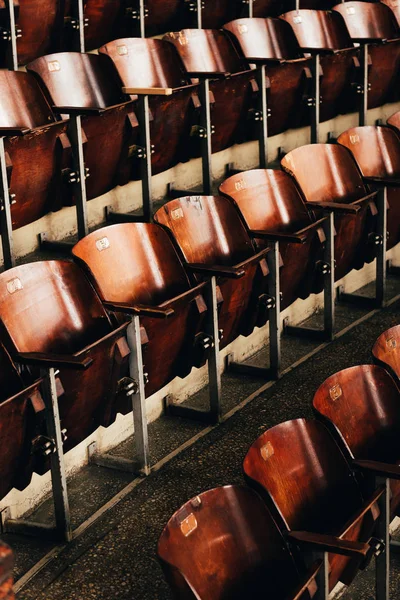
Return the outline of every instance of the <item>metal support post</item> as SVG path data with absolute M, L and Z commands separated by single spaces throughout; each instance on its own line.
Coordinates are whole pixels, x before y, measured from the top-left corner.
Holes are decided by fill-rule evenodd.
M 198 29 L 202 29 L 202 13 L 204 0 L 196 0 L 195 7 L 196 15 L 197 23 L 196 21 L 196 26 Z
M 72 540 L 72 535 L 65 469 L 63 449 L 63 435 L 60 424 L 55 371 L 53 367 L 40 373 L 44 379 L 42 390 L 43 398 L 46 407 L 45 411 L 47 432 L 51 447 L 50 460 L 53 498 L 55 511 L 55 527 L 23 519 L 10 519 L 5 521 L 5 531 L 30 535 L 37 535 L 43 537 L 68 541 Z
M 318 52 L 317 54 L 313 55 L 311 59 L 312 83 L 312 97 L 310 98 L 309 105 L 311 108 L 311 143 L 319 143 L 320 110 L 320 60 Z
M 84 16 L 84 5 L 83 0 L 72 0 L 71 5 L 71 19 L 70 24 L 72 31 L 72 49 L 77 52 L 84 53 L 85 51 L 85 39 L 84 30 L 88 23 L 88 20 Z
M 367 124 L 368 98 L 368 91 L 369 87 L 368 82 L 368 44 L 360 45 L 360 55 L 361 77 L 361 83 L 357 87 L 357 92 L 360 96 L 359 101 L 359 125 L 363 126 Z
M 69 121 L 69 136 L 72 144 L 73 166 L 73 174 L 72 183 L 74 187 L 74 195 L 76 204 L 78 239 L 85 237 L 88 233 L 87 201 L 86 186 L 86 177 L 87 175 L 84 162 L 83 143 L 81 119 L 81 115 L 71 115 Z
M 389 600 L 389 587 L 390 565 L 390 537 L 389 533 L 390 517 L 390 481 L 387 477 L 386 479 L 377 478 L 377 485 L 384 484 L 385 491 L 378 502 L 380 513 L 376 526 L 376 537 L 384 542 L 384 546 L 382 552 L 376 556 L 376 571 L 375 576 L 376 596 L 376 600 Z
M 280 295 L 280 280 L 279 271 L 280 265 L 279 242 L 273 242 L 271 250 L 266 257 L 269 269 L 269 290 L 268 288 L 269 303 L 268 307 L 270 311 L 269 316 L 269 336 L 270 358 L 270 364 L 268 368 L 260 367 L 249 364 L 235 362 L 232 355 L 228 355 L 227 360 L 227 368 L 232 372 L 238 374 L 259 377 L 269 380 L 275 380 L 280 377 L 281 359 L 281 338 Z
M 0 158 L 1 180 L 1 187 L 0 192 L 1 196 L 0 200 L 1 204 L 0 209 L 0 229 L 2 242 L 3 258 L 5 270 L 15 266 L 15 259 L 13 247 L 13 243 L 12 224 L 9 187 L 7 173 L 6 156 L 5 152 L 4 139 L 2 136 L 0 139 Z
M 174 404 L 171 397 L 166 397 L 166 412 L 170 415 L 193 419 L 208 423 L 218 423 L 222 417 L 221 396 L 221 379 L 220 364 L 219 341 L 218 312 L 217 285 L 216 277 L 212 276 L 207 287 L 207 321 L 205 331 L 209 336 L 211 340 L 210 351 L 208 355 L 209 400 L 209 410 L 205 411 L 185 406 Z
M 262 169 L 266 169 L 268 165 L 268 114 L 267 91 L 266 65 L 260 65 L 257 69 L 256 76 L 259 89 L 258 102 L 258 108 L 256 118 L 259 123 L 258 135 L 259 143 L 259 167 Z
M 317 591 L 315 595 L 314 600 L 329 600 L 329 573 L 330 569 L 329 564 L 329 556 L 327 552 L 323 552 L 322 559 L 323 563 L 316 577 Z M 317 557 L 320 558 L 320 556 Z
M 210 91 L 208 79 L 203 79 L 200 84 L 200 100 L 201 104 L 200 121 L 200 129 L 199 133 L 201 142 L 202 170 L 203 178 L 203 193 L 206 195 L 212 195 L 212 142 L 211 137 L 212 133 L 211 118 Z
M 15 20 L 15 15 L 14 10 L 15 8 L 13 0 L 6 0 L 6 4 L 8 9 L 9 32 L 3 31 L 3 35 L 9 43 L 9 46 L 7 54 L 7 66 L 9 70 L 18 70 L 17 36 L 18 37 L 22 36 L 21 35 L 20 31 L 17 31 Z

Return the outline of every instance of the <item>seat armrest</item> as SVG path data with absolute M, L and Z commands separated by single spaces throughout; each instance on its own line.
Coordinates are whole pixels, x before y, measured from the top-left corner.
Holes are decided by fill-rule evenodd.
M 153 317 L 156 318 L 166 318 L 170 317 L 174 314 L 174 310 L 171 308 L 163 308 L 158 306 L 154 307 L 140 304 L 132 305 L 127 303 L 123 303 L 103 302 L 104 307 L 108 310 L 115 312 L 121 312 L 125 314 Z
M 289 540 L 314 551 L 327 552 L 355 558 L 365 558 L 367 555 L 370 547 L 369 544 L 363 542 L 344 540 L 336 536 L 302 531 L 292 531 L 287 533 L 287 537 Z
M 369 511 L 375 507 L 379 508 L 376 506 L 378 501 L 385 492 L 385 486 L 381 484 L 373 493 L 364 503 L 361 507 L 351 518 L 346 524 L 341 534 L 343 536 L 348 531 Z M 379 509 L 374 516 L 374 521 L 379 515 Z
M 189 71 L 187 74 L 188 77 L 192 79 L 194 78 L 202 80 L 209 79 L 223 79 L 231 76 L 232 75 L 228 72 L 203 72 Z
M 31 132 L 31 129 L 22 127 L 0 127 L 0 136 L 2 137 L 23 136 Z
M 327 222 L 328 218 L 329 217 L 325 216 L 296 232 L 296 235 L 300 235 L 307 234 L 312 231 L 317 230 L 322 227 L 325 222 Z
M 365 204 L 370 204 L 374 203 L 377 197 L 378 193 L 379 192 L 375 191 L 354 202 L 353 205 L 359 206 L 360 208 Z
M 175 90 L 173 88 L 151 87 L 136 87 L 126 86 L 128 87 L 123 86 L 121 91 L 125 94 L 130 95 L 151 95 L 164 96 L 168 96 L 173 94 Z
M 303 577 L 301 582 L 291 594 L 287 596 L 285 600 L 301 600 L 304 593 L 308 589 L 310 585 L 315 579 L 317 575 L 322 567 L 323 563 L 319 560 L 314 563 L 310 568 L 305 576 Z
M 369 472 L 373 474 L 391 479 L 400 480 L 400 466 L 392 464 L 384 463 L 376 461 L 368 460 L 352 460 L 352 466 L 359 470 Z
M 93 359 L 87 356 L 78 357 L 74 355 L 65 354 L 41 353 L 18 353 L 16 357 L 17 362 L 24 364 L 46 368 L 67 368 L 81 370 L 85 370 L 93 363 Z
M 53 112 L 60 115 L 63 114 L 67 114 L 71 116 L 90 115 L 98 115 L 105 112 L 106 108 L 90 107 L 81 107 L 59 106 L 52 106 Z
M 336 214 L 357 214 L 361 210 L 361 206 L 355 206 L 352 204 L 347 204 L 328 202 L 306 202 L 306 206 L 310 208 L 321 208 L 328 211 L 332 211 Z
M 273 241 L 302 244 L 306 242 L 307 238 L 307 235 L 291 234 L 270 231 L 258 230 L 252 230 L 248 233 L 252 236 L 250 237 L 263 239 Z
M 243 268 L 253 264 L 261 262 L 261 260 L 265 259 L 268 254 L 271 250 L 270 248 L 264 248 L 264 249 L 251 256 L 242 262 L 235 265 L 235 268 L 240 269 L 238 268 L 243 269 Z
M 209 266 L 201 264 L 195 263 L 189 263 L 185 266 L 191 271 L 202 274 L 212 276 L 219 276 L 234 279 L 239 279 L 245 275 L 245 271 L 242 269 L 237 267 L 233 267 L 214 265 Z
M 202 282 L 194 287 L 190 288 L 184 292 L 176 296 L 165 302 L 161 305 L 161 309 L 164 305 L 169 306 L 184 299 L 187 301 L 189 301 L 197 297 L 202 294 L 204 290 L 207 286 L 207 281 Z
M 376 185 L 384 187 L 400 187 L 400 179 L 390 178 L 384 179 L 386 178 L 368 177 L 364 177 L 363 180 L 368 184 Z

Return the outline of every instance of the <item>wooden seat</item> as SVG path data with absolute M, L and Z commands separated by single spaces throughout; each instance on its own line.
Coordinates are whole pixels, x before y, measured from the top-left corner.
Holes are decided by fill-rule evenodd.
M 338 446 L 325 427 L 319 422 L 303 419 L 299 419 L 279 424 L 263 433 L 251 446 L 245 458 L 243 466 L 247 482 L 262 493 L 281 529 L 287 531 L 290 540 L 300 540 L 300 547 L 307 549 L 307 538 L 309 542 L 308 550 L 321 534 L 320 551 L 329 552 L 329 588 L 331 591 L 338 581 L 349 584 L 362 560 L 366 546 L 357 557 L 357 552 L 346 555 L 340 548 L 343 542 L 368 542 L 376 515 L 376 501 L 382 491 L 376 492 L 365 502 L 362 497 L 359 486 Z M 325 536 L 333 542 L 324 546 Z
M 329 205 L 334 212 L 336 233 L 334 247 L 336 264 L 335 271 L 335 280 L 339 280 L 354 268 L 360 268 L 371 255 L 369 238 L 371 224 L 368 218 L 370 203 L 374 200 L 376 192 L 371 195 L 363 180 L 355 162 L 349 150 L 339 145 L 323 144 L 313 144 L 300 147 L 288 153 L 281 161 L 281 167 L 293 177 L 298 185 L 309 208 L 316 208 L 318 213 L 318 206 L 329 210 Z M 376 207 L 372 203 L 371 209 L 375 215 Z
M 122 24 L 126 19 L 125 8 L 126 3 L 121 0 L 83 0 L 83 16 L 85 20 L 84 39 L 86 51 L 94 50 L 111 40 L 116 38 Z M 71 0 L 64 0 L 64 10 L 66 26 L 64 34 L 63 49 L 74 49 L 72 43 L 71 35 L 73 31 L 71 21 L 75 16 L 72 10 L 72 4 Z
M 207 29 L 186 29 L 176 32 L 167 34 L 164 39 L 174 44 L 184 64 L 188 77 L 192 77 L 195 82 L 197 78 L 210 79 L 210 87 L 213 97 L 211 120 L 214 129 L 212 137 L 212 153 L 218 152 L 244 140 L 246 136 L 250 111 L 254 109 L 256 88 L 254 71 L 250 70 L 246 62 L 240 57 L 228 36 L 222 31 Z
M 231 202 L 226 197 L 194 196 L 172 200 L 159 209 L 154 216 L 155 221 L 168 228 L 176 241 L 189 273 L 195 277 L 195 281 L 201 281 L 211 275 L 217 275 L 222 298 L 219 316 L 219 328 L 223 330 L 222 348 L 241 335 L 249 335 L 256 324 L 264 324 L 267 318 L 264 301 L 267 289 L 268 269 L 265 258 L 268 250 L 264 250 L 257 255 L 253 249 L 252 243 L 240 218 Z
M 255 240 L 257 249 L 265 248 L 271 240 L 278 239 L 283 265 L 280 271 L 281 309 L 286 308 L 298 298 L 307 298 L 317 277 L 316 266 L 317 262 L 322 259 L 323 249 L 322 245 L 325 238 L 321 222 L 314 223 L 293 181 L 285 172 L 270 170 L 252 170 L 232 176 L 220 185 L 220 193 L 230 198 L 241 213 L 250 236 Z
M 10 547 L 4 543 L 0 541 L 0 600 L 14 600 L 15 596 L 13 592 L 13 578 L 12 573 L 14 565 L 14 560 L 12 551 Z
M 398 4 L 397 0 L 380 0 L 391 9 L 397 21 L 399 28 L 400 26 L 400 8 Z
M 226 23 L 239 16 L 240 10 L 241 9 L 240 2 L 232 2 L 232 0 L 216 0 L 212 2 L 205 2 L 202 12 L 202 27 L 206 29 L 219 29 Z
M 318 53 L 322 76 L 320 86 L 321 103 L 320 110 L 320 122 L 333 118 L 342 113 L 352 112 L 355 108 L 356 97 L 352 90 L 352 86 L 357 80 L 356 67 L 358 63 L 356 50 L 342 18 L 337 13 L 330 11 L 304 9 L 297 11 L 293 10 L 282 15 L 281 18 L 291 25 L 299 45 L 305 54 L 313 54 Z
M 115 73 L 107 59 L 98 55 L 69 52 L 44 56 L 27 65 L 27 69 L 36 76 L 55 111 L 59 114 L 78 114 L 87 115 L 81 120 L 85 138 L 84 147 L 85 165 L 90 171 L 86 184 L 88 200 L 97 197 L 111 190 L 118 184 L 127 183 L 131 178 L 132 162 L 129 158 L 130 149 L 136 142 L 138 128 L 132 101 L 126 101 L 122 93 Z
M 114 41 L 100 48 L 99 52 L 112 60 L 119 74 L 120 82 L 124 87 L 137 89 L 149 94 L 149 89 L 153 88 L 154 94 L 150 92 L 149 104 L 152 117 L 150 126 L 151 142 L 153 146 L 152 165 L 153 174 L 169 169 L 177 164 L 190 158 L 190 137 L 191 129 L 197 119 L 196 110 L 200 104 L 197 95 L 197 87 L 190 84 L 185 73 L 178 55 L 172 46 L 166 42 L 158 39 L 144 39 L 126 38 Z M 170 89 L 174 92 L 168 96 L 157 94 L 157 89 Z
M 14 0 L 16 25 L 20 31 L 21 35 L 17 40 L 17 44 L 18 64 L 23 65 L 46 53 L 60 49 L 60 39 L 64 25 L 63 0 Z M 0 23 L 2 18 L 4 19 L 3 27 L 9 30 L 7 10 L 3 10 L 4 14 L 0 11 Z M 2 67 L 6 66 L 6 56 L 7 50 L 3 43 L 3 48 L 1 64 Z M 4 1 L 0 3 L 0 10 L 2 4 L 6 6 Z
M 400 325 L 393 326 L 395 327 L 390 328 L 379 336 L 374 345 L 372 351 L 373 357 L 376 362 L 390 371 L 394 377 L 400 378 Z
M 354 465 L 359 465 L 360 472 L 367 480 L 379 476 L 391 478 L 391 511 L 392 517 L 399 513 L 400 503 L 400 452 L 398 445 L 400 430 L 400 417 L 399 413 L 400 389 L 388 372 L 379 366 L 364 365 L 346 369 L 331 376 L 321 385 L 314 396 L 313 407 L 334 434 L 339 435 L 350 461 L 355 460 Z
M 334 10 L 340 13 L 344 19 L 352 40 L 363 44 L 368 43 L 368 50 L 370 61 L 368 80 L 371 89 L 368 94 L 368 108 L 373 108 L 381 106 L 393 98 L 399 99 L 398 87 L 399 79 L 398 73 L 400 61 L 400 31 L 395 17 L 390 8 L 381 2 L 372 2 L 353 1 L 335 5 Z
M 67 430 L 66 450 L 78 444 L 100 425 L 108 426 L 114 419 L 116 412 L 116 394 L 121 376 L 127 375 L 127 363 L 129 351 L 125 337 L 126 322 L 118 327 L 113 326 L 95 291 L 77 265 L 66 261 L 44 261 L 19 266 L 0 274 L 0 319 L 3 329 L 3 342 L 13 359 L 20 364 L 27 364 L 32 369 L 60 368 L 60 378 L 65 392 L 60 403 L 61 426 Z
M 346 131 L 339 136 L 337 141 L 351 151 L 366 182 L 374 189 L 380 189 L 383 185 L 387 186 L 388 216 L 387 220 L 389 237 L 387 243 L 387 249 L 394 247 L 400 240 L 400 139 L 397 133 L 388 127 L 365 126 L 352 128 Z
M 145 25 L 145 31 L 146 37 L 149 37 L 166 33 L 172 29 L 181 27 L 183 23 L 189 23 L 195 19 L 193 11 L 189 9 L 190 3 L 186 0 L 146 0 L 145 5 L 146 12 Z M 132 35 L 132 27 L 136 19 L 128 18 L 132 15 L 132 11 L 138 11 L 138 4 L 133 0 L 128 0 L 124 3 L 127 9 L 127 15 L 121 24 L 119 37 L 128 37 Z
M 14 202 L 11 207 L 12 225 L 16 229 L 37 220 L 49 212 L 58 209 L 68 194 L 68 189 L 63 174 L 67 172 L 70 165 L 70 143 L 66 134 L 67 121 L 57 122 L 51 109 L 33 76 L 26 73 L 0 70 L 0 135 L 5 137 L 5 146 L 10 193 Z
M 303 99 L 307 96 L 309 60 L 303 57 L 296 39 L 289 25 L 281 19 L 271 18 L 241 18 L 226 24 L 224 28 L 231 36 L 238 49 L 249 64 L 266 64 L 266 73 L 269 79 L 268 98 L 268 106 L 270 113 L 268 120 L 268 135 L 274 135 L 297 126 L 307 118 L 306 105 Z
M 40 392 L 41 380 L 35 380 L 27 373 L 25 378 L 31 382 L 27 386 L 12 360 L 2 345 L 0 345 L 0 500 L 14 487 L 21 490 L 29 484 L 33 472 L 37 466 L 34 451 L 34 439 L 42 432 L 44 404 Z
M 201 295 L 203 285 L 192 288 L 174 247 L 167 234 L 162 228 L 153 224 L 131 223 L 110 226 L 96 231 L 81 240 L 73 249 L 73 256 L 90 271 L 101 299 L 111 308 L 124 314 L 124 305 L 128 314 L 132 314 L 134 306 L 141 317 L 142 337 L 147 342 L 143 344 L 145 370 L 148 374 L 148 382 L 145 387 L 146 397 L 160 389 L 178 375 L 184 377 L 189 373 L 193 365 L 196 342 L 201 339 L 201 326 L 207 308 Z M 99 252 L 99 246 L 105 250 Z
M 268 510 L 258 495 L 250 489 L 240 486 L 226 486 L 204 492 L 183 505 L 169 520 L 159 540 L 157 552 L 166 577 L 177 599 L 220 600 L 237 600 L 247 598 L 262 598 L 278 600 L 308 600 L 314 596 L 316 589 L 314 578 L 320 566 L 314 565 L 306 575 L 304 569 L 296 567 L 293 558 Z

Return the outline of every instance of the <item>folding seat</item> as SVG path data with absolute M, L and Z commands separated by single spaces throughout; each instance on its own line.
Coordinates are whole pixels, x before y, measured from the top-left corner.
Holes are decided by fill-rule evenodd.
M 400 31 L 395 17 L 390 8 L 381 2 L 350 1 L 335 6 L 334 10 L 340 13 L 343 17 L 353 42 L 359 42 L 364 48 L 364 52 L 369 54 L 370 65 L 368 69 L 368 108 L 374 108 L 382 105 L 389 101 L 394 95 L 397 100 L 400 96 L 397 90 L 399 79 L 398 75 L 400 59 Z
M 373 189 L 377 189 L 387 194 L 388 209 L 387 224 L 387 249 L 393 248 L 400 240 L 400 139 L 396 132 L 388 127 L 365 126 L 352 128 L 346 131 L 339 136 L 337 141 L 351 151 L 363 176 L 365 182 L 369 184 Z M 386 231 L 383 239 L 386 240 Z
M 170 43 L 157 39 L 141 39 L 127 38 L 114 41 L 100 48 L 99 52 L 112 60 L 117 70 L 125 92 L 139 96 L 137 111 L 140 129 L 140 137 L 136 151 L 141 163 L 141 175 L 143 187 L 144 204 L 151 205 L 151 175 L 164 171 L 189 158 L 190 134 L 198 119 L 199 99 L 197 95 L 198 87 L 189 83 L 178 55 Z M 151 208 L 147 206 L 147 221 L 151 216 Z
M 324 598 L 328 598 L 328 592 L 333 589 L 338 581 L 349 584 L 359 569 L 381 544 L 370 535 L 375 527 L 377 536 L 387 537 L 383 521 L 379 517 L 379 510 L 386 499 L 384 487 L 378 487 L 365 501 L 355 478 L 341 451 L 325 426 L 317 421 L 299 419 L 279 424 L 263 433 L 251 446 L 245 458 L 243 466 L 246 480 L 262 494 L 281 530 L 285 531 L 287 539 L 293 542 L 305 551 L 322 553 L 328 562 L 329 582 L 325 581 Z M 385 549 L 381 547 L 382 553 L 377 558 L 377 583 L 379 590 L 377 598 L 387 598 L 381 591 L 386 592 L 386 560 Z
M 285 308 L 299 298 L 306 298 L 310 293 L 316 278 L 321 279 L 321 272 L 318 274 L 318 262 L 323 260 L 323 244 L 325 240 L 324 226 L 325 220 L 313 221 L 293 181 L 285 172 L 270 170 L 252 170 L 234 175 L 223 182 L 219 189 L 220 193 L 230 198 L 240 212 L 250 236 L 255 242 L 257 249 L 265 248 L 270 241 L 279 241 L 279 248 L 283 264 L 280 271 L 281 310 Z
M 83 0 L 84 38 L 84 50 L 89 51 L 99 48 L 103 44 L 117 37 L 117 32 L 124 17 L 125 2 L 121 0 Z M 64 45 L 73 51 L 79 49 L 74 46 L 74 42 L 72 34 L 76 26 L 77 17 L 75 8 L 76 4 L 76 0 L 65 0 L 65 17 L 67 28 L 69 24 L 69 37 Z
M 244 140 L 248 126 L 248 120 L 254 112 L 258 90 L 254 71 L 241 59 L 231 41 L 223 31 L 204 29 L 186 29 L 168 34 L 163 38 L 172 43 L 178 51 L 188 75 L 194 80 L 200 79 L 204 87 L 200 98 L 202 102 L 209 100 L 208 86 L 212 94 L 213 100 L 211 111 L 211 131 L 204 131 L 201 135 L 206 136 L 206 142 L 212 136 L 208 151 L 216 153 Z M 207 180 L 207 185 L 203 185 L 204 194 L 211 193 L 211 182 Z M 212 162 L 209 156 L 207 162 Z
M 274 135 L 299 125 L 306 117 L 307 108 L 305 99 L 311 92 L 310 85 L 309 60 L 303 57 L 296 39 L 289 25 L 281 19 L 271 18 L 241 18 L 226 24 L 223 29 L 229 33 L 248 63 L 257 65 L 259 70 L 265 64 L 265 73 L 269 81 L 269 87 L 267 91 L 268 117 L 268 136 Z M 261 86 L 262 80 L 260 76 L 257 84 Z
M 0 162 L 2 170 L 2 186 L 1 193 L 5 201 L 5 209 L 1 211 L 2 229 L 2 241 L 5 264 L 7 268 L 13 265 L 12 229 L 17 229 L 35 221 L 51 211 L 60 207 L 63 197 L 67 195 L 66 175 L 71 167 L 70 158 L 70 143 L 66 134 L 67 128 L 67 121 L 56 121 L 54 115 L 33 76 L 26 73 L 0 70 L 0 136 Z
M 159 540 L 157 552 L 167 580 L 177 599 L 219 600 L 226 599 L 237 600 L 247 598 L 261 598 L 279 600 L 310 600 L 316 593 L 315 579 L 322 566 L 317 562 L 307 571 L 300 565 L 295 565 L 293 557 L 262 499 L 250 489 L 240 486 L 225 486 L 204 492 L 182 506 L 171 518 L 164 529 Z
M 183 22 L 190 22 L 194 20 L 197 9 L 196 0 L 145 0 L 144 5 L 144 18 L 140 19 L 140 3 L 136 0 L 126 0 L 124 4 L 125 5 L 126 15 L 121 24 L 119 30 L 119 37 L 128 37 L 133 35 L 141 37 L 149 37 L 162 34 L 174 28 L 180 27 Z
M 85 195 L 89 200 L 107 192 L 119 184 L 127 183 L 131 179 L 132 163 L 130 156 L 131 149 L 137 141 L 138 129 L 132 101 L 124 99 L 113 68 L 103 56 L 73 52 L 46 55 L 27 65 L 28 71 L 36 76 L 55 111 L 59 114 L 68 114 L 70 118 L 70 126 L 77 176 L 80 184 L 85 183 L 84 193 L 80 186 L 76 186 L 76 204 L 85 204 Z M 78 235 L 82 238 L 88 231 L 87 222 Z M 80 173 L 80 159 L 81 155 L 84 162 L 85 174 Z M 85 211 L 84 205 L 80 210 Z
M 312 54 L 312 71 L 314 88 L 310 100 L 311 107 L 313 111 L 312 122 L 312 142 L 319 142 L 318 127 L 319 123 L 333 118 L 341 113 L 352 112 L 356 105 L 356 94 L 352 91 L 356 83 L 362 82 L 358 59 L 358 52 L 349 35 L 343 19 L 336 12 L 328 11 L 302 9 L 298 11 L 293 10 L 280 16 L 290 24 L 296 36 L 299 45 L 305 54 Z
M 36 466 L 35 455 L 33 451 L 35 438 L 42 433 L 42 426 L 44 406 L 40 391 L 41 379 L 34 381 L 34 378 L 30 377 L 30 385 L 26 385 L 4 347 L 0 345 L 0 446 L 0 499 L 4 498 L 11 489 L 15 487 L 22 490 L 29 483 Z
M 394 377 L 400 379 L 400 324 L 389 329 L 380 335 L 373 346 L 372 352 L 374 360 L 377 364 L 382 366 L 391 372 Z
M 370 193 L 363 180 L 350 151 L 342 146 L 330 144 L 311 144 L 294 149 L 281 160 L 281 167 L 294 178 L 301 191 L 309 209 L 316 211 L 317 216 L 321 211 L 333 211 L 336 234 L 334 243 L 335 267 L 335 281 L 339 280 L 355 268 L 361 268 L 371 253 L 370 249 L 376 242 L 376 235 L 370 228 L 369 212 L 376 214 L 375 200 L 377 192 Z M 358 296 L 343 294 L 342 299 L 361 301 Z M 384 285 L 377 278 L 377 292 Z M 371 302 L 366 298 L 365 303 Z M 374 303 L 379 301 L 375 298 Z
M 178 375 L 184 377 L 189 373 L 200 351 L 199 346 L 203 338 L 201 329 L 206 313 L 206 308 L 202 295 L 205 285 L 201 284 L 191 287 L 187 276 L 174 247 L 166 232 L 159 225 L 144 223 L 128 223 L 113 225 L 93 232 L 79 242 L 73 249 L 73 255 L 90 273 L 99 294 L 106 307 L 120 315 L 140 315 L 141 336 L 143 340 L 144 367 L 147 374 L 145 392 L 146 398 L 159 390 Z
M 14 600 L 15 596 L 13 592 L 13 579 L 12 574 L 14 563 L 13 555 L 12 551 L 10 547 L 4 543 L 0 541 L 0 600 Z
M 346 369 L 331 376 L 321 385 L 314 396 L 313 407 L 319 417 L 338 438 L 353 468 L 365 476 L 365 488 L 371 479 L 373 483 L 378 476 L 390 480 L 391 509 L 388 518 L 389 523 L 400 511 L 400 451 L 398 445 L 400 430 L 399 404 L 400 400 L 400 389 L 393 379 L 385 369 L 374 365 L 363 365 Z
M 16 51 L 17 57 L 12 67 L 16 69 L 18 65 L 24 65 L 28 62 L 48 52 L 59 50 L 59 42 L 64 24 L 64 5 L 63 0 L 13 0 L 14 10 L 14 17 L 17 28 L 17 38 L 13 40 L 17 45 Z M 8 3 L 2 0 L 0 4 L 0 19 L 1 27 L 9 33 L 7 40 L 2 42 L 2 54 L 1 66 L 5 67 L 7 59 L 7 53 L 11 52 L 11 40 L 10 13 L 4 9 Z
M 400 11 L 399 6 L 397 0 L 380 0 L 391 9 L 396 19 L 399 26 L 400 26 Z
M 240 335 L 249 335 L 257 325 L 266 323 L 266 296 L 268 284 L 268 269 L 266 258 L 270 248 L 265 248 L 257 253 L 253 249 L 251 241 L 240 218 L 231 202 L 227 198 L 208 196 L 192 196 L 169 201 L 155 213 L 154 218 L 156 222 L 169 229 L 179 248 L 187 269 L 197 281 L 202 281 L 204 277 L 217 276 L 221 295 L 220 299 L 219 326 L 223 333 L 221 348 L 226 346 Z
M 203 29 L 219 29 L 227 22 L 238 17 L 241 9 L 240 2 L 233 2 L 230 0 L 215 0 L 211 2 L 209 0 L 204 3 L 201 15 L 201 24 Z

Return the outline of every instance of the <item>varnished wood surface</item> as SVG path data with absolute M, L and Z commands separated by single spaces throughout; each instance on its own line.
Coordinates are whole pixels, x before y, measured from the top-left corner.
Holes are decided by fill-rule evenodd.
M 336 12 L 319 10 L 302 9 L 298 11 L 293 10 L 280 16 L 292 27 L 298 43 L 300 47 L 304 49 L 322 50 L 336 50 L 352 48 L 353 43 L 345 24 L 343 17 Z
M 385 4 L 381 2 L 366 2 L 352 0 L 342 4 L 338 4 L 334 7 L 334 11 L 340 13 L 344 19 L 352 40 L 390 40 L 400 37 L 400 32 L 394 15 L 391 9 Z
M 396 376 L 400 379 L 400 324 L 393 327 L 382 333 L 376 341 L 372 350 L 373 357 L 376 362 L 387 368 Z
M 183 505 L 169 520 L 158 542 L 158 555 L 167 579 L 171 586 L 177 599 L 220 600 L 237 600 L 245 598 L 261 598 L 280 600 L 291 598 L 304 575 L 304 569 L 298 574 L 292 556 L 264 503 L 256 493 L 242 486 L 226 486 L 204 492 Z M 306 591 L 297 598 L 309 600 L 310 594 Z M 310 591 L 315 592 L 315 584 L 310 584 Z

